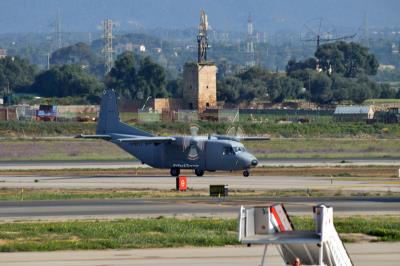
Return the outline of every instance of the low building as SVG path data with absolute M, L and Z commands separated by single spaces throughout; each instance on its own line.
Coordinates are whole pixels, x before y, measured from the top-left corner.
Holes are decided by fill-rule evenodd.
M 17 111 L 15 107 L 2 107 L 4 108 L 0 108 L 0 121 L 7 121 L 14 120 L 18 120 L 18 116 Z
M 149 106 L 151 106 L 153 110 L 159 113 L 167 112 L 172 111 L 178 111 L 182 105 L 182 99 L 174 98 L 157 98 L 150 102 Z
M 337 106 L 334 112 L 334 117 L 336 121 L 345 122 L 364 122 L 368 120 L 370 120 L 374 118 L 374 114 L 375 112 L 373 106 Z
M 387 65 L 381 64 L 380 64 L 378 68 L 380 71 L 391 71 L 396 69 L 396 66 L 388 64 Z
M 7 55 L 7 51 L 4 49 L 0 49 L 0 59 L 2 59 L 6 57 Z

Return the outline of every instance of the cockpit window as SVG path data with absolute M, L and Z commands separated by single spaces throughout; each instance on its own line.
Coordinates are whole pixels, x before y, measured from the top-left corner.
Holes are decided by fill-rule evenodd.
M 246 151 L 244 147 L 233 147 L 235 153 L 244 152 Z
M 235 154 L 235 153 L 232 147 L 224 147 L 223 150 L 223 155 L 231 155 Z

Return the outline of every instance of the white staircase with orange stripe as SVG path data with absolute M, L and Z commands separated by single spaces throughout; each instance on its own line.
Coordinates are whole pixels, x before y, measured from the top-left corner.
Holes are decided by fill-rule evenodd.
M 320 205 L 313 207 L 315 227 L 315 231 L 295 231 L 283 204 L 277 204 L 272 206 L 241 207 L 240 213 L 239 234 L 239 241 L 245 244 L 261 244 L 265 245 L 264 251 L 261 261 L 261 266 L 267 265 L 266 254 L 268 245 L 276 245 L 283 259 L 285 265 L 293 265 L 296 258 L 300 259 L 302 265 L 353 266 L 351 260 L 333 224 L 333 208 Z

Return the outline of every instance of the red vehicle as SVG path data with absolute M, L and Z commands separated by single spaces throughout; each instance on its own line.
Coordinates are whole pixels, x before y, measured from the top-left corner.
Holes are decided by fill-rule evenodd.
M 37 120 L 42 121 L 55 121 L 57 117 L 57 106 L 51 105 L 40 105 L 39 108 L 39 110 L 37 110 L 36 115 Z

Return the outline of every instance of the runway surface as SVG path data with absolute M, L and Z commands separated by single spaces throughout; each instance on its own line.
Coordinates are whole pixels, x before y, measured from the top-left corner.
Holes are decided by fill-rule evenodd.
M 6 161 L 0 162 L 0 170 L 18 170 L 41 169 L 110 169 L 142 167 L 149 167 L 134 160 L 129 161 L 32 161 L 8 162 Z M 400 158 L 351 158 L 329 159 L 321 158 L 299 159 L 284 159 L 261 159 L 259 166 L 293 166 L 302 167 L 309 166 L 307 167 L 315 166 L 313 167 L 322 166 L 341 166 L 345 165 L 360 166 L 372 165 L 391 166 L 397 165 L 400 166 Z
M 13 201 L 4 201 L 0 202 L 0 220 L 29 219 L 61 219 L 96 218 L 140 217 L 175 216 L 183 217 L 204 216 L 233 217 L 237 217 L 241 205 L 268 205 L 279 202 L 284 203 L 289 213 L 294 214 L 304 214 L 312 215 L 312 206 L 323 203 L 334 208 L 335 215 L 399 215 L 400 211 L 400 198 L 390 197 L 318 197 L 314 198 L 304 197 L 284 197 L 230 198 L 222 199 L 204 197 L 200 198 L 153 199 L 134 199 L 72 200 L 36 201 L 22 201 L 17 202 Z
M 0 253 L 0 265 L 5 266 L 14 266 L 18 265 L 31 266 L 96 266 L 111 265 L 115 266 L 136 265 L 143 265 L 154 266 L 158 265 L 171 266 L 182 265 L 201 266 L 205 265 L 214 266 L 228 265 L 233 266 L 255 266 L 260 264 L 262 252 L 262 246 L 254 246 L 250 248 L 239 246 L 237 247 L 203 248 L 182 248 L 148 249 L 112 250 L 86 251 L 68 251 L 46 252 L 32 252 Z M 347 243 L 346 246 L 351 258 L 355 265 L 374 266 L 378 265 L 383 266 L 395 266 L 399 265 L 400 257 L 400 243 L 365 243 L 361 244 Z M 267 265 L 275 266 L 284 264 L 280 256 L 275 247 L 270 247 L 267 253 Z
M 328 190 L 335 191 L 340 194 L 342 191 L 367 192 L 375 191 L 384 192 L 400 192 L 400 179 L 396 178 L 374 178 L 338 177 L 332 178 L 328 176 L 324 177 L 290 176 L 265 176 L 251 176 L 247 177 L 239 176 L 217 175 L 209 175 L 201 177 L 193 176 L 188 176 L 188 188 L 199 190 L 209 190 L 209 185 L 216 184 L 224 184 L 229 186 L 229 189 L 250 190 L 255 190 L 259 191 L 268 190 L 307 190 L 311 189 L 320 190 Z M 0 178 L 0 188 L 27 188 L 94 189 L 99 188 L 109 189 L 113 188 L 152 189 L 170 190 L 175 188 L 176 184 L 175 178 L 170 176 L 149 175 L 147 176 L 136 176 L 133 171 L 131 176 L 120 177 L 110 176 L 43 176 L 39 177 L 35 176 L 8 176 L 4 173 Z

